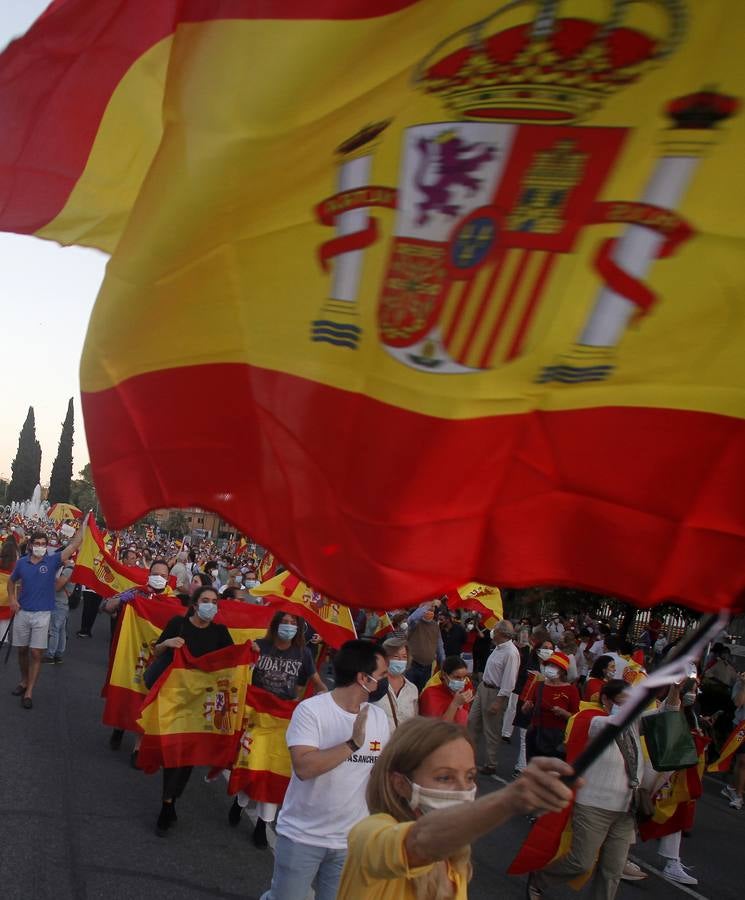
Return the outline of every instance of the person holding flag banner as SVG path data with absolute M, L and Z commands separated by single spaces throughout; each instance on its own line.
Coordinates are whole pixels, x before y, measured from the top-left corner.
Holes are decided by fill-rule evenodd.
M 311 684 L 317 693 L 328 691 L 316 670 L 312 654 L 305 644 L 305 623 L 302 618 L 280 610 L 274 614 L 265 636 L 255 641 L 253 645 L 258 657 L 253 668 L 242 738 L 238 756 L 232 768 L 228 791 L 236 795 L 228 816 L 229 823 L 234 826 L 240 822 L 241 814 L 251 798 L 257 801 L 257 819 L 252 838 L 254 845 L 261 849 L 267 846 L 266 825 L 274 820 L 289 783 L 291 768 L 289 753 L 285 741 L 285 733 L 303 686 Z
M 218 609 L 218 596 L 212 587 L 202 587 L 195 593 L 192 613 L 184 617 L 178 616 L 171 619 L 155 643 L 153 666 L 160 668 L 157 679 L 146 699 L 138 722 L 143 734 L 138 764 L 143 771 L 152 772 L 163 767 L 162 805 L 156 824 L 156 834 L 163 837 L 177 820 L 175 804 L 188 783 L 194 765 L 225 766 L 230 764 L 243 719 L 249 665 L 256 656 L 251 643 L 235 646 L 227 627 L 214 622 Z

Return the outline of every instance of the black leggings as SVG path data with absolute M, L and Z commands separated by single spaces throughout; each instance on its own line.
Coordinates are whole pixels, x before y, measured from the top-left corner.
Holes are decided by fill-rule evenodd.
M 188 766 L 173 768 L 163 768 L 163 800 L 176 800 L 181 796 L 191 775 L 193 767 Z

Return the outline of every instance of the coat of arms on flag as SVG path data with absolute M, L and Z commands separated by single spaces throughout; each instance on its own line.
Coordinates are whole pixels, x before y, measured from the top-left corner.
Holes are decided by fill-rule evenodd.
M 660 114 L 661 135 L 657 160 L 637 198 L 604 199 L 616 166 L 632 164 L 624 151 L 632 129 L 619 122 L 590 126 L 578 123 L 601 111 L 605 100 L 673 57 L 687 30 L 682 0 L 663 1 L 665 31 L 659 35 L 627 23 L 616 6 L 602 22 L 560 17 L 558 0 L 546 0 L 532 20 L 502 25 L 512 3 L 442 41 L 413 71 L 413 87 L 439 99 L 448 118 L 406 128 L 400 150 L 399 182 L 395 191 L 369 185 L 379 144 L 383 142 L 389 121 L 366 126 L 337 149 L 339 192 L 318 206 L 318 221 L 336 228 L 336 237 L 324 243 L 319 254 L 325 268 L 333 258 L 331 297 L 313 326 L 312 339 L 354 349 L 359 345 L 361 331 L 353 322 L 368 247 L 379 238 L 382 228 L 368 213 L 371 206 L 395 207 L 396 215 L 378 302 L 378 338 L 387 352 L 403 364 L 429 373 L 466 374 L 499 368 L 528 352 L 559 315 L 577 319 L 575 338 L 562 357 L 534 372 L 535 381 L 567 383 L 606 380 L 616 368 L 616 351 L 628 327 L 648 313 L 657 297 L 643 279 L 658 258 L 672 256 L 694 230 L 676 211 L 708 148 L 723 133 L 714 127 L 735 112 L 737 102 L 710 89 L 670 100 Z M 569 256 L 580 253 L 597 276 L 593 295 L 577 296 L 571 291 Z M 619 237 L 586 237 L 590 225 L 625 223 Z

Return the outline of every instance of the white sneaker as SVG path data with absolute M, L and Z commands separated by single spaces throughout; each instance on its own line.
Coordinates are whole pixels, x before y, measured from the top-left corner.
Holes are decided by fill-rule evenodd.
M 729 807 L 740 811 L 743 807 L 743 799 L 740 795 L 735 795 L 729 804 Z
M 686 872 L 680 862 L 680 860 L 669 859 L 666 864 L 662 874 L 664 878 L 681 884 L 690 885 L 694 885 L 698 884 L 698 879 Z
M 735 791 L 734 788 L 729 785 L 725 785 L 719 794 L 729 800 L 734 800 L 738 796 Z
M 621 880 L 626 881 L 639 881 L 647 878 L 648 874 L 643 871 L 638 865 L 628 860 L 627 859 L 621 876 Z

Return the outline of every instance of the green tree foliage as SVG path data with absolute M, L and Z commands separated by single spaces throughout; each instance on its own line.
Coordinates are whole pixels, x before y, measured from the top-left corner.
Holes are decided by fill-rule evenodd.
M 78 478 L 72 481 L 70 492 L 71 502 L 85 512 L 92 509 L 98 514 L 99 503 L 95 487 L 92 476 L 90 463 L 88 463 L 78 472 Z
M 16 456 L 12 464 L 11 479 L 7 492 L 6 499 L 8 503 L 16 501 L 20 502 L 30 499 L 36 486 L 40 480 L 41 458 L 41 446 L 36 439 L 35 424 L 35 419 L 33 407 L 29 407 L 28 413 L 20 433 Z
M 62 429 L 58 447 L 58 451 L 52 468 L 48 498 L 49 502 L 53 504 L 58 502 L 69 503 L 71 495 L 71 486 L 73 469 L 74 416 L 73 399 L 70 398 L 65 419 L 62 425 Z
M 166 529 L 172 537 L 175 535 L 181 537 L 189 533 L 189 523 L 184 513 L 179 510 L 172 510 L 166 523 Z

